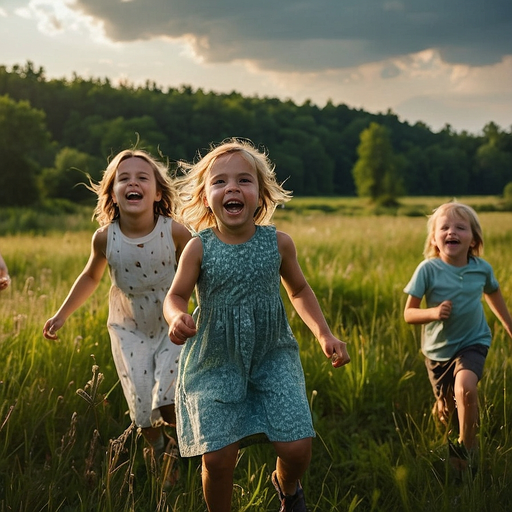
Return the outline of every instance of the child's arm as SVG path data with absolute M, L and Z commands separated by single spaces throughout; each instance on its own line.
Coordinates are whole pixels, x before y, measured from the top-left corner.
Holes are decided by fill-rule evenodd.
M 484 294 L 484 297 L 491 310 L 500 321 L 505 329 L 509 336 L 512 337 L 512 318 L 501 292 L 500 288 L 491 294 Z
M 51 318 L 47 320 L 43 328 L 43 334 L 45 338 L 53 340 L 58 338 L 56 332 L 62 327 L 67 319 L 77 308 L 81 306 L 97 287 L 102 277 L 107 264 L 106 255 L 107 227 L 98 229 L 92 237 L 90 257 L 84 269 L 74 283 L 68 295 L 56 314 Z
M 444 301 L 436 307 L 426 308 L 420 308 L 421 298 L 419 298 L 409 295 L 404 310 L 404 318 L 407 323 L 414 324 L 424 324 L 438 320 L 445 320 L 450 317 L 452 306 L 452 302 L 448 300 Z
M 351 361 L 346 347 L 346 343 L 338 339 L 332 334 L 323 314 L 315 294 L 306 280 L 297 259 L 295 246 L 291 238 L 283 232 L 278 232 L 278 245 L 282 260 L 280 271 L 283 285 L 294 308 L 319 342 L 326 357 L 332 358 L 332 365 L 336 367 L 343 366 Z
M 179 261 L 181 255 L 186 245 L 191 238 L 191 234 L 187 228 L 181 224 L 173 220 L 172 225 L 172 235 L 176 251 L 176 261 Z
M 8 287 L 10 283 L 10 278 L 8 272 L 7 266 L 1 254 L 0 255 L 0 290 L 2 290 Z
M 185 343 L 187 339 L 196 334 L 196 326 L 192 317 L 188 312 L 188 304 L 199 275 L 203 251 L 202 244 L 199 238 L 193 238 L 186 246 L 180 258 L 176 274 L 164 301 L 163 308 L 164 316 L 169 326 L 168 332 L 170 340 L 177 345 L 181 345 Z

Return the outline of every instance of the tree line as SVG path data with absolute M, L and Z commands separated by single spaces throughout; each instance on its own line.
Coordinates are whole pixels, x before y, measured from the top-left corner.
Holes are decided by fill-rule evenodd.
M 233 136 L 247 138 L 266 148 L 276 167 L 276 174 L 295 195 L 367 195 L 374 197 L 383 191 L 391 195 L 500 195 L 508 183 L 512 182 L 512 131 L 504 131 L 491 121 L 483 128 L 481 134 L 457 133 L 448 125 L 436 133 L 421 121 L 413 125 L 402 121 L 391 111 L 375 114 L 330 102 L 321 108 L 308 101 L 302 104 L 266 97 L 246 97 L 236 92 L 222 94 L 184 86 L 164 89 L 149 80 L 143 87 L 127 83 L 115 86 L 107 79 L 74 77 L 70 79 L 47 79 L 44 70 L 28 62 L 24 65 L 0 66 L 0 205 L 34 205 L 46 199 L 64 199 L 76 202 L 91 200 L 91 191 L 76 184 L 86 181 L 85 172 L 98 181 L 110 156 L 123 149 L 136 145 L 168 160 L 171 166 L 178 160 L 192 161 L 214 143 Z

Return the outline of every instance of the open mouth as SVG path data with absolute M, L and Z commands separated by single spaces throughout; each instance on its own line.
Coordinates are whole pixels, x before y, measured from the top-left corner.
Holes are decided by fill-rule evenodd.
M 142 199 L 142 195 L 140 193 L 136 192 L 130 192 L 126 194 L 126 198 L 129 200 L 138 200 Z
M 241 202 L 237 201 L 228 201 L 228 202 L 224 204 L 224 208 L 230 213 L 237 213 L 241 211 L 245 205 Z
M 448 245 L 457 245 L 461 243 L 457 240 L 447 240 L 446 243 Z

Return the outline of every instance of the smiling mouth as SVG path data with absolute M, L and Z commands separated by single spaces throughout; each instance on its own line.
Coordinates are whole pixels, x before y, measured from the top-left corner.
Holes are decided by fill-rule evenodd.
M 244 207 L 243 203 L 242 203 L 238 201 L 228 201 L 228 202 L 224 204 L 224 208 L 230 213 L 236 213 L 240 212 L 243 208 Z
M 445 244 L 450 245 L 457 245 L 461 243 L 457 240 L 449 240 L 445 242 L 447 243 Z
M 129 200 L 138 200 L 142 199 L 142 195 L 140 193 L 136 192 L 128 192 L 130 193 L 126 194 L 126 198 Z

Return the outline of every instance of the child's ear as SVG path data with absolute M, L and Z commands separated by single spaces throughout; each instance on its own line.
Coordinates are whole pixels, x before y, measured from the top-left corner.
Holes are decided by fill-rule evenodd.
M 209 206 L 206 196 L 203 195 L 203 198 L 202 198 L 204 206 L 207 208 L 209 208 Z

